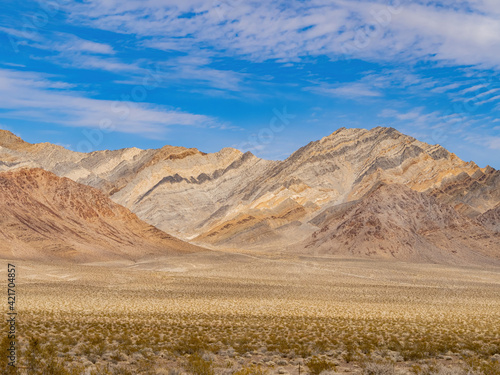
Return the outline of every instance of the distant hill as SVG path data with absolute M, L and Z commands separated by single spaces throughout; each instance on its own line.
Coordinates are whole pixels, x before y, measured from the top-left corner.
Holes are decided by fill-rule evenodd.
M 391 185 L 381 184 L 361 200 L 339 207 L 320 219 L 317 225 L 321 228 L 300 244 L 295 246 L 295 250 L 303 254 L 367 257 L 423 262 L 464 264 L 469 263 L 488 263 L 495 259 L 500 265 L 500 236 L 494 233 L 475 221 L 463 216 L 451 207 L 424 193 L 420 193 L 398 184 Z
M 167 255 L 195 252 L 202 249 L 179 240 L 142 221 L 127 209 L 113 202 L 97 189 L 77 183 L 67 178 L 61 178 L 41 169 L 19 169 L 14 171 L 0 173 L 0 256 L 5 259 L 20 259 L 52 261 L 90 262 L 112 260 L 136 260 Z

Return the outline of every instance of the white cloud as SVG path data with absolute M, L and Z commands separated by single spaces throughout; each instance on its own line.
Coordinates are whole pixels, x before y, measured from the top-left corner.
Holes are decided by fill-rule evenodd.
M 116 73 L 128 73 L 132 72 L 141 73 L 145 70 L 140 68 L 137 64 L 133 63 L 128 64 L 123 62 L 119 59 L 113 58 L 104 58 L 96 56 L 81 55 L 79 54 L 72 55 L 63 54 L 58 57 L 58 63 L 62 66 L 68 66 L 91 70 L 101 70 Z
M 482 105 L 496 101 L 499 101 L 500 99 L 500 95 L 497 95 L 490 98 L 476 103 L 478 105 Z
M 327 96 L 340 97 L 340 98 L 345 97 L 352 99 L 360 98 L 373 97 L 379 97 L 383 95 L 380 92 L 375 90 L 368 85 L 358 82 L 353 83 L 338 85 L 329 85 L 323 84 L 316 86 L 306 88 L 306 90 L 314 92 L 323 95 Z
M 210 58 L 197 56 L 184 56 L 169 60 L 162 65 L 165 68 L 168 80 L 185 81 L 195 81 L 199 84 L 219 89 L 233 91 L 238 91 L 242 90 L 242 83 L 249 75 L 244 73 L 240 73 L 229 70 L 223 70 L 215 69 L 210 67 L 211 62 Z
M 462 84 L 455 83 L 447 85 L 438 87 L 437 87 L 431 90 L 432 92 L 439 93 L 444 93 L 458 88 L 462 86 Z
M 387 1 L 377 0 L 341 0 L 331 1 L 319 0 L 297 1 L 273 0 L 268 1 L 216 0 L 165 1 L 155 0 L 144 1 L 90 0 L 82 4 L 71 3 L 68 8 L 72 21 L 118 32 L 131 33 L 148 39 L 150 45 L 165 49 L 186 51 L 194 45 L 211 47 L 218 51 L 258 61 L 269 59 L 277 59 L 281 61 L 296 61 L 303 57 L 325 55 L 337 58 L 347 51 L 360 58 L 381 60 L 394 59 L 415 59 L 436 60 L 455 65 L 468 64 L 500 68 L 500 57 L 497 52 L 500 47 L 500 27 L 498 7 L 494 0 L 472 0 L 459 3 L 449 0 L 437 4 L 433 2 L 407 2 L 399 7 L 389 7 Z
M 488 149 L 495 150 L 500 150 L 500 137 L 496 136 L 485 136 L 473 134 L 466 137 L 466 140 L 479 146 L 484 147 L 486 146 Z
M 379 117 L 388 118 L 392 118 L 396 119 L 400 121 L 408 121 L 413 124 L 417 124 L 420 126 L 423 124 L 430 125 L 431 121 L 433 123 L 446 120 L 449 121 L 454 121 L 442 115 L 438 112 L 424 113 L 425 107 L 419 107 L 406 112 L 401 112 L 396 110 L 390 109 L 385 109 L 380 112 Z
M 58 51 L 67 53 L 69 52 L 86 53 L 97 54 L 110 55 L 115 53 L 113 47 L 108 44 L 99 43 L 87 40 L 68 34 L 60 34 L 62 41 L 48 43 L 47 48 Z
M 84 69 L 97 70 L 101 70 L 113 72 L 129 72 L 141 70 L 135 63 L 127 64 L 116 58 L 108 57 L 117 53 L 111 45 L 83 39 L 72 34 L 64 33 L 58 33 L 44 34 L 38 31 L 31 34 L 12 29 L 0 28 L 0 30 L 15 36 L 17 46 L 24 45 L 46 51 L 52 52 L 54 54 L 43 58 L 53 63 L 68 67 L 68 66 Z M 40 57 L 31 57 L 36 58 L 40 59 Z
M 500 91 L 500 89 L 492 89 L 485 92 L 479 94 L 475 96 L 475 99 L 483 98 L 483 97 L 491 95 L 499 91 Z
M 36 41 L 30 40 L 23 41 L 31 47 L 54 53 L 43 59 L 64 67 L 68 67 L 91 70 L 99 70 L 121 74 L 127 73 L 127 79 L 116 81 L 125 84 L 129 83 L 135 85 L 151 72 L 145 65 L 147 61 L 143 58 L 133 62 L 125 62 L 119 58 L 109 56 L 117 53 L 111 45 L 87 40 L 68 33 L 53 33 L 48 35 L 37 34 Z M 182 82 L 193 81 L 199 86 L 206 86 L 224 91 L 242 91 L 242 83 L 248 75 L 228 70 L 222 70 L 211 67 L 212 61 L 211 56 L 200 51 L 196 54 L 191 54 L 173 58 L 157 63 L 157 69 L 161 67 L 161 80 L 165 82 Z M 139 47 L 152 47 L 161 42 L 146 41 L 139 42 Z M 14 33 L 20 39 L 23 34 L 11 29 L 4 29 L 10 33 Z M 32 58 L 41 59 L 33 56 Z
M 464 94 L 466 94 L 470 92 L 474 92 L 486 87 L 488 86 L 485 84 L 478 84 L 463 90 L 459 93 Z
M 10 40 L 13 45 L 20 41 L 27 41 L 25 40 L 34 41 L 40 41 L 44 39 L 35 29 L 27 27 L 21 30 L 19 30 L 12 28 L 0 27 L 0 31 L 10 36 Z
M 35 48 L 66 53 L 79 53 L 102 54 L 107 55 L 116 53 L 109 44 L 99 43 L 80 38 L 75 35 L 66 33 L 53 33 L 49 36 L 45 35 L 41 30 L 26 28 L 19 30 L 11 28 L 0 27 L 0 32 L 3 32 L 15 38 L 13 43 L 18 43 L 22 42 Z M 31 44 L 27 42 L 32 42 Z
M 207 116 L 187 113 L 179 110 L 145 103 L 120 102 L 92 99 L 79 92 L 67 90 L 68 85 L 62 82 L 53 81 L 49 77 L 37 73 L 12 71 L 0 68 L 0 107 L 3 111 L 2 117 L 58 124 L 66 126 L 94 128 L 108 128 L 118 132 L 140 134 L 147 136 L 155 136 L 160 135 L 171 125 L 208 126 L 217 124 L 216 120 Z
M 0 62 L 3 65 L 17 68 L 21 67 L 19 68 L 25 68 L 26 66 L 22 64 L 11 63 L 7 62 Z
M 328 96 L 342 97 L 351 99 L 372 97 L 373 98 L 385 96 L 386 89 L 403 89 L 407 95 L 414 94 L 421 94 L 429 91 L 433 92 L 436 85 L 443 83 L 432 79 L 420 76 L 420 75 L 413 73 L 412 69 L 405 69 L 404 68 L 391 70 L 387 69 L 376 72 L 368 72 L 358 80 L 350 83 L 332 84 L 321 82 L 313 82 L 315 86 L 306 87 L 305 90 Z M 437 91 L 449 91 L 461 85 L 458 84 L 450 84 L 446 86 L 439 86 Z
M 488 140 L 488 147 L 491 149 L 496 150 L 500 150 L 500 137 L 490 137 Z
M 193 56 L 183 56 L 179 57 L 175 57 L 165 61 L 160 61 L 152 65 L 141 67 L 138 65 L 124 65 L 122 69 L 116 69 L 112 71 L 123 71 L 130 70 L 130 74 L 127 75 L 125 79 L 117 79 L 115 83 L 131 85 L 153 85 L 156 87 L 171 87 L 174 85 L 181 87 L 191 92 L 196 92 L 206 94 L 210 96 L 221 96 L 235 98 L 239 96 L 243 96 L 248 97 L 258 95 L 253 92 L 255 90 L 248 85 L 251 77 L 253 85 L 257 84 L 265 78 L 259 77 L 246 73 L 229 70 L 217 69 L 213 67 L 211 59 Z M 111 62 L 100 59 L 94 62 L 102 64 L 107 64 Z M 90 61 L 87 60 L 80 63 L 89 66 Z

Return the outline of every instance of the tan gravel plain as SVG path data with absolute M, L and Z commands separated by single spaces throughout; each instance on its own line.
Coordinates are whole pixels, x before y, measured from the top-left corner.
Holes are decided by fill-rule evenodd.
M 500 353 L 500 269 L 328 258 L 271 256 L 253 253 L 225 253 L 216 251 L 135 263 L 109 263 L 78 265 L 36 264 L 16 261 L 19 355 L 19 373 L 24 374 L 182 374 L 296 374 L 300 373 L 405 374 L 498 374 Z M 7 261 L 1 261 L 0 276 L 2 290 L 7 288 Z M 7 300 L 5 296 L 3 311 L 7 312 Z

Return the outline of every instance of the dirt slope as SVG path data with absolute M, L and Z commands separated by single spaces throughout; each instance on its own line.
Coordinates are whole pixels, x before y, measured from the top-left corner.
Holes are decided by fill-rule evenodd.
M 84 262 L 112 260 L 134 260 L 203 250 L 179 240 L 142 221 L 127 209 L 115 203 L 97 189 L 77 183 L 67 178 L 62 178 L 41 169 L 22 169 L 0 173 L 0 254 L 1 258 Z

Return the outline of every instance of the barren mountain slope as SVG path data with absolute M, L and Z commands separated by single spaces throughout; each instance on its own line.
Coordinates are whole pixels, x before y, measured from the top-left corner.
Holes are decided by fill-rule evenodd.
M 41 169 L 23 169 L 0 173 L 0 256 L 7 259 L 54 260 L 76 261 L 133 260 L 170 254 L 200 251 L 201 249 L 172 237 L 139 219 L 127 209 L 113 202 L 99 190 L 75 182 L 66 178 L 60 178 L 53 174 Z
M 0 130 L 0 171 L 23 167 L 39 167 L 52 172 L 61 177 L 67 177 L 77 182 L 98 188 L 107 194 L 112 194 L 119 190 L 142 169 L 162 160 L 167 160 L 201 152 L 195 149 L 187 149 L 182 147 L 166 146 L 157 150 L 144 150 L 133 148 L 110 151 L 98 151 L 90 153 L 81 153 L 68 150 L 63 147 L 48 143 L 32 144 L 26 142 L 8 131 Z
M 438 145 L 432 146 L 400 133 L 393 128 L 378 128 L 370 130 L 343 128 L 320 140 L 309 144 L 297 151 L 281 164 L 253 184 L 250 194 L 254 199 L 263 194 L 262 182 L 269 179 L 288 182 L 293 185 L 303 182 L 323 191 L 326 199 L 333 200 L 337 203 L 359 199 L 377 183 L 383 181 L 390 183 L 401 183 L 417 191 L 424 191 L 439 186 L 444 179 L 464 173 L 469 175 L 474 173 L 480 169 L 473 163 L 464 162 Z
M 4 160 L 4 169 L 11 167 L 22 160 L 26 163 L 34 163 L 55 173 L 98 188 L 109 194 L 114 201 L 127 207 L 143 220 L 183 239 L 213 246 L 232 247 L 278 248 L 305 239 L 318 228 L 310 220 L 319 215 L 325 216 L 339 204 L 359 200 L 381 182 L 402 184 L 416 191 L 429 192 L 472 217 L 484 212 L 498 204 L 500 187 L 499 172 L 489 168 L 482 170 L 472 162 L 467 163 L 438 145 L 431 146 L 390 128 L 378 128 L 370 130 L 342 128 L 330 135 L 301 148 L 284 161 L 268 161 L 260 159 L 251 154 L 228 148 L 212 154 L 205 154 L 195 149 L 167 146 L 157 150 L 128 149 L 81 154 L 58 148 L 47 156 L 48 146 L 30 145 L 9 133 L 0 133 L 0 163 Z M 38 147 L 44 151 L 28 151 Z
M 377 128 L 369 131 L 361 129 L 341 129 L 319 141 L 313 142 L 294 153 L 287 160 L 280 162 L 266 162 L 250 154 L 241 154 L 232 149 L 217 154 L 230 155 L 229 161 L 221 164 L 228 165 L 234 160 L 229 170 L 218 171 L 216 162 L 206 162 L 212 159 L 225 160 L 219 156 L 190 157 L 180 162 L 165 162 L 145 170 L 112 198 L 127 206 L 145 220 L 161 227 L 173 222 L 179 236 L 214 245 L 229 247 L 274 247 L 286 245 L 304 238 L 315 229 L 307 222 L 319 212 L 341 203 L 359 199 L 380 181 L 404 184 L 420 192 L 440 187 L 442 181 L 461 174 L 471 175 L 481 170 L 473 163 L 466 163 L 439 146 L 430 146 L 389 128 Z M 204 170 L 195 169 L 199 164 Z
M 278 162 L 261 160 L 250 153 L 243 154 L 238 150 L 227 148 L 217 153 L 191 155 L 181 159 L 164 160 L 145 168 L 124 188 L 112 196 L 114 200 L 129 208 L 150 223 L 161 229 L 170 226 L 176 229 L 173 233 L 184 239 L 191 239 L 195 234 L 206 231 L 205 227 L 217 222 L 221 219 L 245 211 L 250 202 L 242 202 L 242 191 L 261 173 Z
M 500 202 L 496 207 L 484 213 L 477 218 L 478 221 L 487 228 L 494 232 L 499 233 L 500 233 Z
M 500 236 L 474 221 L 456 212 L 451 206 L 439 202 L 436 198 L 424 193 L 420 193 L 398 184 L 389 185 L 381 184 L 361 200 L 339 206 L 324 217 L 317 217 L 314 221 L 322 226 L 308 239 L 290 248 L 297 252 L 309 254 L 382 258 L 427 262 L 463 264 L 469 262 L 477 263 L 488 262 L 494 259 L 500 262 Z
M 495 207 L 500 201 L 500 171 L 494 169 L 490 167 L 475 171 L 472 175 L 464 173 L 445 179 L 439 188 L 429 190 L 429 193 L 437 197 L 441 201 L 446 202 L 452 205 L 459 211 L 470 217 L 475 217 Z
M 376 128 L 370 131 L 361 129 L 340 129 L 329 136 L 303 147 L 284 161 L 271 165 L 241 190 L 239 209 L 230 211 L 223 217 L 206 225 L 197 240 L 207 243 L 230 246 L 283 246 L 311 233 L 315 229 L 308 224 L 311 218 L 340 204 L 359 199 L 380 182 L 403 184 L 417 191 L 426 191 L 439 188 L 444 180 L 448 181 L 458 175 L 467 176 L 483 172 L 473 163 L 466 163 L 440 146 L 430 146 L 389 128 Z M 492 194 L 483 200 L 483 206 L 477 207 L 478 211 L 499 200 Z M 491 180 L 492 190 L 500 186 L 497 182 Z
M 166 229 L 185 239 L 191 238 L 201 231 L 197 229 L 217 218 L 224 217 L 225 212 L 232 209 L 237 213 L 239 197 L 238 192 L 269 166 L 278 162 L 260 160 L 250 153 L 244 154 L 237 150 L 228 148 L 212 154 L 206 154 L 194 149 L 170 146 L 155 150 L 126 149 L 114 151 L 100 151 L 87 154 L 72 152 L 61 147 L 48 144 L 29 144 L 7 131 L 0 131 L 0 170 L 8 170 L 19 166 L 40 167 L 54 173 L 97 188 L 110 195 L 114 201 L 127 207 L 149 223 L 162 229 Z

